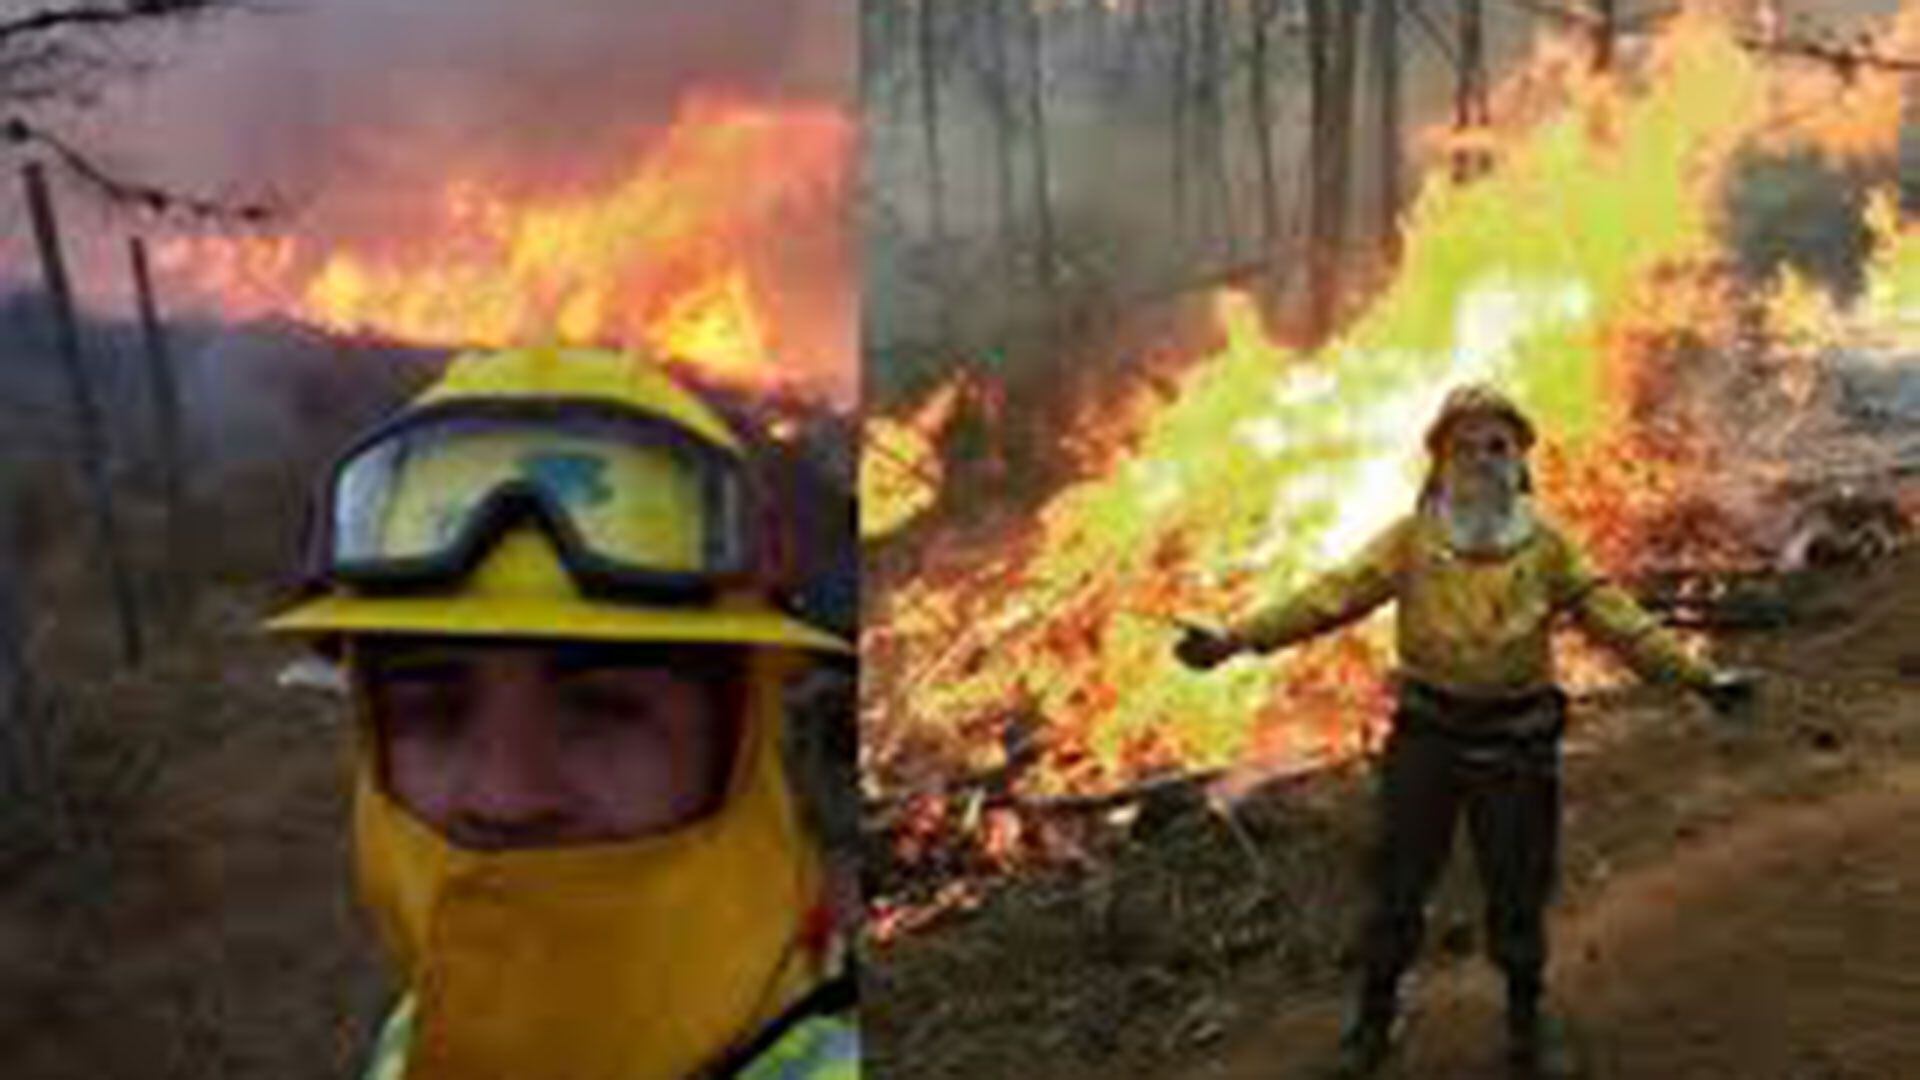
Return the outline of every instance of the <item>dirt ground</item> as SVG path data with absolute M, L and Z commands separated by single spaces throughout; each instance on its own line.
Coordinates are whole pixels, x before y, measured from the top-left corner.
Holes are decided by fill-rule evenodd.
M 1558 927 L 1554 986 L 1587 1075 L 1595 1077 L 1890 1078 L 1920 1075 L 1920 1051 L 1911 1034 L 1920 1027 L 1920 937 L 1912 899 L 1920 879 L 1920 768 L 1908 763 L 1859 778 L 1859 789 L 1807 805 L 1772 808 L 1612 882 Z M 1453 1080 L 1500 1075 L 1501 984 L 1486 966 L 1462 964 L 1436 973 L 1420 987 L 1402 1056 L 1385 1075 Z M 1314 1076 L 1325 1062 L 1328 1036 L 1341 1023 L 1342 1003 L 1330 998 L 1295 1005 L 1187 1075 L 1195 1078 Z
M 1765 696 L 1751 726 L 1728 727 L 1673 692 L 1643 688 L 1577 706 L 1568 745 L 1564 894 L 1556 911 L 1554 991 L 1593 1077 L 1887 1078 L 1920 1075 L 1920 914 L 1910 903 L 1920 879 L 1920 552 L 1909 553 L 1873 568 L 1828 575 L 1796 599 L 1795 619 L 1779 629 L 1722 636 L 1717 652 L 1768 674 Z M 1096 870 L 1039 874 L 1006 883 L 981 907 L 877 953 L 868 1014 L 876 1076 L 976 1075 L 1248 1077 L 1315 1076 L 1328 1060 L 1346 999 L 1353 919 L 1363 895 L 1357 865 L 1370 822 L 1363 768 L 1255 797 L 1239 815 L 1246 846 L 1203 810 L 1117 840 Z M 1500 984 L 1479 955 L 1477 891 L 1460 850 L 1440 894 L 1414 994 L 1419 1005 L 1396 1076 L 1450 1078 L 1498 1076 Z

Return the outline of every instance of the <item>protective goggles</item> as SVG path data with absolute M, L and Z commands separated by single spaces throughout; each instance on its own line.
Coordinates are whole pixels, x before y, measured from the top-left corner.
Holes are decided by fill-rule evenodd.
M 545 532 L 581 590 L 592 596 L 672 603 L 704 603 L 722 586 L 746 581 L 755 569 L 743 468 L 737 454 L 654 416 L 595 401 L 469 401 L 427 407 L 373 432 L 347 451 L 331 473 L 324 500 L 314 576 L 371 593 L 449 590 L 473 571 L 506 531 L 530 521 Z

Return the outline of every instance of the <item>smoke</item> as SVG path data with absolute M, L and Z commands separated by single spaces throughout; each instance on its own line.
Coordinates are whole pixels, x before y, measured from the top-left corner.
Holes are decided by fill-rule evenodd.
M 1203 285 L 1222 269 L 1270 262 L 1281 285 L 1299 290 L 1308 209 L 1310 80 L 1301 5 L 1283 2 L 1268 45 L 1273 156 L 1281 234 L 1277 251 L 1264 251 L 1252 100 L 1250 27 L 1243 8 L 1224 4 L 1218 61 L 1203 64 L 1201 3 L 1117 6 L 1126 14 L 1103 16 L 1100 6 L 1051 5 L 1044 25 L 1050 197 L 1062 262 L 1078 284 L 1155 297 Z M 889 359 L 921 350 L 935 325 L 963 343 L 978 323 L 994 331 L 1035 321 L 1040 291 L 1003 287 L 996 150 L 1000 135 L 983 19 L 957 14 L 936 34 L 944 241 L 935 243 L 920 29 L 910 11 L 896 9 L 890 20 L 875 18 L 865 60 L 869 198 L 868 260 L 888 271 L 871 277 L 865 297 L 870 342 Z M 1744 178 L 1741 249 L 1756 272 L 1786 262 L 1844 283 L 1859 242 L 1835 222 L 1815 178 L 1791 166 Z M 1442 156 L 1435 137 L 1450 127 L 1457 74 L 1449 58 L 1455 26 L 1447 5 L 1427 5 L 1422 14 L 1405 5 L 1399 30 L 1404 201 Z M 1352 263 L 1365 267 L 1380 229 L 1379 60 L 1368 16 L 1360 23 L 1347 246 Z M 1561 22 L 1516 5 L 1487 5 L 1486 69 L 1495 87 L 1533 56 L 1540 36 L 1565 31 Z M 1791 6 L 1787 29 L 1810 38 L 1840 40 L 1886 22 L 1900 7 L 1898 0 L 1806 0 Z M 1026 52 L 1017 32 L 1009 31 L 1015 200 L 1013 244 L 1032 249 L 1034 197 L 1024 118 Z M 1760 220 L 1803 196 L 1823 218 L 1815 225 Z M 1176 178 L 1184 186 L 1185 220 L 1174 228 Z M 1212 96 L 1203 92 L 1206 69 L 1221 74 Z M 1207 125 L 1216 101 L 1221 139 Z M 1630 35 L 1622 47 L 1643 49 L 1646 38 Z M 1495 117 L 1508 120 L 1509 103 L 1498 102 Z
M 1872 237 L 1863 219 L 1870 185 L 1890 179 L 1866 170 L 1845 171 L 1809 151 L 1777 156 L 1750 155 L 1744 158 L 1728 181 L 1725 236 L 1742 270 L 1757 282 L 1767 282 L 1785 267 L 1824 284 L 1836 296 L 1851 301 L 1862 289 Z
M 996 93 L 993 22 L 956 5 L 935 34 L 942 226 L 936 231 L 928 150 L 925 51 L 911 10 L 874 20 L 863 61 L 868 219 L 865 258 L 883 271 L 869 274 L 862 301 L 869 348 L 869 396 L 911 395 L 925 382 L 912 368 L 916 354 L 980 354 L 1009 340 L 1031 341 L 1052 298 L 1069 307 L 1115 305 L 1131 320 L 1149 303 L 1197 297 L 1229 270 L 1271 265 L 1270 285 L 1298 288 L 1307 214 L 1310 80 L 1302 11 L 1297 3 L 1280 4 L 1267 43 L 1268 128 L 1279 231 L 1275 250 L 1266 250 L 1254 91 L 1250 7 L 1194 4 L 1042 7 L 1043 105 L 1047 153 L 1045 186 L 1058 276 L 1052 296 L 1037 286 L 1038 187 L 1030 122 L 1031 55 L 1019 23 L 1010 14 L 1003 29 L 1007 116 Z M 1377 86 L 1379 63 L 1363 19 L 1357 50 L 1349 245 L 1363 262 L 1377 228 Z M 1414 136 L 1447 119 L 1453 73 L 1444 55 L 1410 22 L 1401 28 L 1402 117 L 1411 158 L 1424 153 Z M 1489 67 L 1496 73 L 1526 53 L 1533 31 L 1527 20 L 1502 14 L 1487 26 Z M 1001 153 L 1007 154 L 1010 193 L 1002 200 Z M 1222 20 L 1208 33 L 1206 7 Z
M 297 6 L 239 13 L 179 29 L 151 42 L 154 71 L 84 118 L 88 141 L 124 169 L 186 190 L 281 193 L 301 210 L 307 225 L 343 239 L 376 234 L 417 211 L 416 200 L 437 197 L 450 172 L 497 190 L 601 185 L 633 161 L 689 94 L 703 89 L 746 98 L 842 102 L 853 80 L 851 20 L 835 0 L 752 0 L 627 4 L 596 0 L 564 0 L 535 4 L 503 0 L 309 0 Z
M 375 250 L 394 237 L 420 237 L 445 218 L 450 187 L 486 192 L 489 199 L 552 205 L 576 194 L 596 199 L 626 183 L 695 100 L 825 106 L 851 112 L 855 57 L 852 9 L 838 0 L 729 0 L 633 4 L 580 0 L 535 4 L 492 0 L 290 0 L 118 39 L 138 68 L 95 106 L 45 117 L 111 173 L 168 189 L 241 201 L 268 197 L 289 211 L 268 233 L 298 241 L 305 261 L 334 250 Z M 752 251 L 774 337 L 810 372 L 853 367 L 850 215 L 795 213 L 776 239 Z M 193 223 L 143 221 L 61 184 L 56 194 L 77 297 L 86 309 L 123 314 L 132 309 L 124 236 L 141 230 L 160 243 Z M 38 285 L 25 219 L 14 199 L 0 197 L 0 286 Z M 157 280 L 163 314 L 243 315 L 213 302 L 199 282 L 170 272 L 163 259 Z M 833 379 L 833 388 L 850 397 L 851 374 Z

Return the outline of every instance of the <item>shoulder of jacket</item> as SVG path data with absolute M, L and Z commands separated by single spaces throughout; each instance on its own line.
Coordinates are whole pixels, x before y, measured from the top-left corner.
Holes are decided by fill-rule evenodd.
M 1402 515 L 1390 524 L 1380 535 L 1384 544 L 1390 545 L 1402 558 L 1424 549 L 1431 549 L 1438 545 L 1444 548 L 1445 542 L 1441 527 L 1431 514 L 1423 510 L 1416 510 Z
M 1534 542 L 1542 553 L 1559 563 L 1572 562 L 1579 554 L 1578 545 L 1558 522 L 1544 516 L 1536 516 Z
M 1402 514 L 1390 522 L 1376 534 L 1377 543 L 1403 552 L 1409 544 L 1416 541 L 1427 532 L 1429 523 L 1427 515 L 1416 511 Z

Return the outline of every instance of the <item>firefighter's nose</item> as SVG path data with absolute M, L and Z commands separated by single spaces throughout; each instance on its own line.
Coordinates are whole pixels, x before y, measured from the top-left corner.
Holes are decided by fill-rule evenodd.
M 566 839 L 572 817 L 570 789 L 560 762 L 550 725 L 544 724 L 529 702 L 515 700 L 516 695 L 503 695 L 503 699 L 484 704 L 472 725 L 451 813 L 454 840 L 476 848 L 501 848 L 549 844 Z

